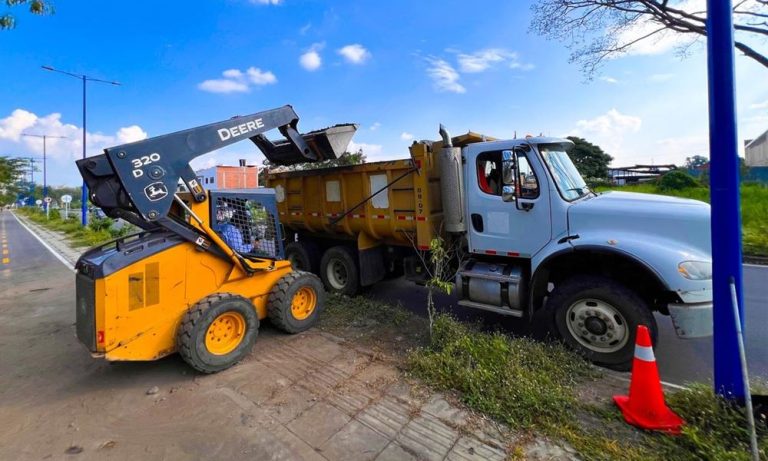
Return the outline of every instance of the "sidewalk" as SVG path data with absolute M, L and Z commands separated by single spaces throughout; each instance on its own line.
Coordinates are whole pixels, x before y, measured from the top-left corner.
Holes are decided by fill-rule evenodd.
M 355 342 L 314 329 L 299 335 L 285 335 L 265 324 L 261 329 L 252 354 L 235 367 L 214 375 L 196 375 L 176 358 L 151 364 L 121 363 L 109 366 L 82 353 L 50 359 L 67 371 L 48 370 L 59 381 L 88 382 L 88 373 L 98 375 L 99 385 L 68 386 L 68 396 L 56 396 L 56 408 L 45 408 L 37 401 L 33 408 L 51 416 L 30 417 L 28 410 L 11 404 L 6 420 L 17 418 L 25 422 L 24 431 L 14 437 L 0 437 L 0 453 L 42 457 L 53 453 L 54 459 L 67 448 L 88 458 L 199 459 L 347 460 L 496 460 L 515 459 L 568 460 L 577 459 L 573 453 L 543 439 L 520 438 L 493 422 L 462 407 L 449 396 L 436 393 L 404 375 L 395 359 L 367 349 Z M 23 219 L 24 223 L 73 265 L 80 252 L 68 246 L 63 236 Z M 20 400 L 25 396 L 23 386 L 15 386 Z M 94 418 L 94 410 L 108 419 Z M 48 337 L 45 341 L 63 341 Z

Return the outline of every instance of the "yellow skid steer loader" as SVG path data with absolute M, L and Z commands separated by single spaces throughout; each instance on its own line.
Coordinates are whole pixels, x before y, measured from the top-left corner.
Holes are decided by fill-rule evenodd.
M 273 189 L 205 191 L 189 164 L 193 158 L 241 140 L 251 139 L 273 164 L 284 165 L 337 158 L 345 149 L 358 126 L 342 125 L 301 135 L 296 130 L 298 117 L 290 105 L 275 109 L 106 149 L 104 154 L 77 161 L 77 166 L 88 187 L 90 200 L 112 218 L 121 218 L 141 228 L 141 232 L 89 249 L 76 264 L 76 336 L 96 356 L 112 360 L 155 360 L 177 351 L 196 370 L 209 374 L 230 367 L 250 352 L 258 333 L 259 321 L 266 318 L 288 334 L 304 331 L 314 325 L 323 306 L 324 294 L 321 282 L 314 274 L 293 270 L 283 254 L 283 238 Z M 277 128 L 284 137 L 284 141 L 272 142 L 262 133 Z

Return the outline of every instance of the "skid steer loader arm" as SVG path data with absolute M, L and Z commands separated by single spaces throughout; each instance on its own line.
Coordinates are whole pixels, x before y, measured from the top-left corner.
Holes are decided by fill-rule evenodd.
M 108 216 L 122 218 L 145 229 L 158 227 L 174 227 L 178 233 L 180 228 L 168 224 L 167 217 L 180 179 L 185 183 L 196 202 L 206 201 L 206 194 L 189 164 L 196 157 L 245 139 L 251 139 L 273 165 L 286 165 L 337 158 L 343 153 L 357 128 L 357 124 L 341 125 L 301 135 L 296 131 L 298 116 L 290 105 L 279 108 L 223 121 L 105 149 L 104 154 L 80 160 L 76 163 L 90 191 L 89 196 L 92 202 L 103 209 Z M 265 137 L 264 133 L 277 128 L 286 140 L 274 143 Z

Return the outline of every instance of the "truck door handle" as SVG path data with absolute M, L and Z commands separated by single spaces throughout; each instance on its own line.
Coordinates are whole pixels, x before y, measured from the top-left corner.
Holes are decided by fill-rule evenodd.
M 478 232 L 482 233 L 484 229 L 482 216 L 479 214 L 473 213 L 475 214 L 471 214 L 471 219 L 472 225 L 475 231 Z

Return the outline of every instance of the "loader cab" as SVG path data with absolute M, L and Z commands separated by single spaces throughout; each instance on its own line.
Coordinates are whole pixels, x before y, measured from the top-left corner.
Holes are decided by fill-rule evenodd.
M 534 138 L 523 140 L 510 140 L 470 144 L 464 148 L 464 183 L 467 206 L 468 236 L 470 253 L 511 257 L 530 258 L 566 229 L 566 212 L 569 201 L 578 199 L 583 191 L 587 190 L 578 174 L 574 179 L 571 169 L 576 170 L 565 152 L 569 146 L 567 141 L 545 138 Z M 543 158 L 545 154 L 551 157 L 548 161 Z
M 276 204 L 274 189 L 256 189 L 249 190 L 211 191 L 209 204 L 212 228 L 232 249 L 244 256 L 273 259 L 284 259 L 282 240 L 282 234 Z

